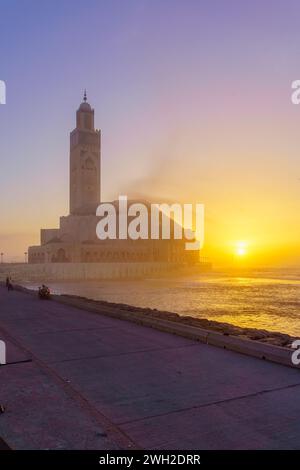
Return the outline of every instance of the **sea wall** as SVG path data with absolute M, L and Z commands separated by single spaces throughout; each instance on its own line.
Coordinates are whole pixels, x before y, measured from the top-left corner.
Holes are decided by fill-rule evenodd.
M 184 316 L 175 313 L 146 308 L 136 307 L 124 304 L 119 304 L 102 301 L 98 301 L 74 295 L 52 295 L 52 300 L 67 305 L 98 314 L 132 322 L 141 325 L 188 338 L 197 341 L 250 356 L 299 369 L 300 365 L 292 363 L 292 343 L 296 338 L 282 333 L 234 326 L 227 323 L 222 323 L 199 318 Z M 36 296 L 36 292 L 21 286 L 15 285 L 15 289 Z
M 151 275 L 158 275 L 165 272 L 175 271 L 179 266 L 174 263 L 164 263 L 146 262 L 144 263 L 57 263 L 35 264 L 6 264 L 0 265 L 0 280 L 4 281 L 7 275 L 11 276 L 14 282 L 25 281 L 69 281 L 92 280 L 139 278 Z

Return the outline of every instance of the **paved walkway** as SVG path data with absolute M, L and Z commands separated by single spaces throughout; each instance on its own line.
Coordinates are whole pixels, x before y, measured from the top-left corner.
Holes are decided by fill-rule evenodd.
M 11 447 L 17 449 L 122 449 L 128 448 L 161 449 L 300 449 L 300 371 L 185 339 L 127 322 L 87 312 L 52 301 L 42 301 L 31 295 L 14 291 L 9 293 L 0 286 L 0 338 L 7 342 L 7 360 L 10 364 L 0 367 L 0 402 L 6 406 L 6 412 L 0 415 L 0 437 Z

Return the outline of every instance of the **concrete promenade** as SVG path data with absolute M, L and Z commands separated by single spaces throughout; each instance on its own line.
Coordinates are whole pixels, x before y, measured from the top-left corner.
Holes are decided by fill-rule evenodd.
M 0 286 L 0 338 L 7 343 L 7 365 L 0 367 L 0 403 L 6 407 L 5 413 L 0 415 L 0 438 L 13 449 L 124 449 L 133 448 L 156 449 L 300 449 L 300 371 L 134 324 L 85 311 L 53 301 L 41 301 L 37 297 L 18 291 L 8 292 Z

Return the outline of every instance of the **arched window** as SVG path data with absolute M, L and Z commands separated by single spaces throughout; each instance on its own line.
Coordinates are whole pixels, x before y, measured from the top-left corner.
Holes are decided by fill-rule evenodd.
M 84 167 L 87 170 L 94 170 L 96 169 L 95 166 L 93 159 L 90 157 L 89 157 L 85 160 Z

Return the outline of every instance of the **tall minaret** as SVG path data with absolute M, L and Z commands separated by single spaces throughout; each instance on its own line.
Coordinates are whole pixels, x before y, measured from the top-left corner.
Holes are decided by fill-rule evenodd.
M 100 150 L 101 134 L 99 130 L 95 130 L 94 125 L 94 112 L 87 100 L 86 92 L 85 90 L 83 100 L 76 114 L 76 128 L 70 133 L 70 214 L 75 215 L 81 215 L 96 214 L 96 208 L 100 202 Z

